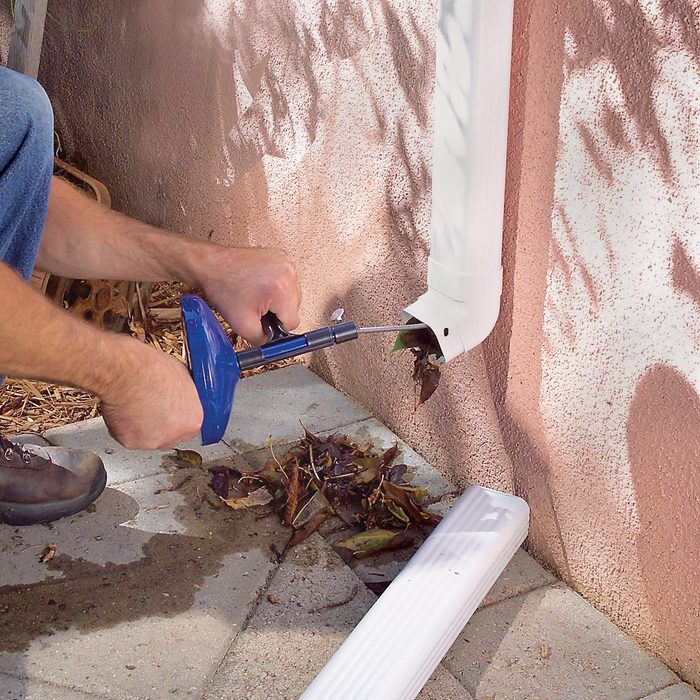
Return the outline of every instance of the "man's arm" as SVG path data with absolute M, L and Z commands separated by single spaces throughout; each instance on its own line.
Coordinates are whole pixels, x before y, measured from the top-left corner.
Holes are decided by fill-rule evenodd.
M 237 332 L 250 340 L 262 342 L 265 338 L 259 320 L 269 311 L 276 313 L 283 325 L 290 330 L 298 325 L 299 286 L 292 266 L 286 255 L 280 251 L 256 248 L 230 248 L 169 233 L 111 210 L 86 197 L 63 180 L 54 177 L 46 224 L 37 260 L 37 267 L 53 274 L 73 278 L 100 278 L 142 281 L 178 280 L 203 290 Z
M 24 281 L 7 265 L 0 263 L 0 319 L 0 374 L 45 380 L 80 387 L 98 396 L 102 402 L 102 412 L 111 434 L 125 446 L 146 449 L 171 446 L 194 436 L 202 424 L 202 410 L 195 388 L 184 365 L 176 359 L 153 349 L 127 336 L 102 331 L 56 307 Z

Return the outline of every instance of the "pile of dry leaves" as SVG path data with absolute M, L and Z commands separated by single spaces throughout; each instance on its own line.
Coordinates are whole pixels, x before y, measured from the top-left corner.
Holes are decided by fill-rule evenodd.
M 410 530 L 435 527 L 441 517 L 425 510 L 421 504 L 428 494 L 426 489 L 413 486 L 404 479 L 407 469 L 405 464 L 393 464 L 399 451 L 396 446 L 380 453 L 373 451 L 371 443 L 360 447 L 345 436 L 336 434 L 323 438 L 306 431 L 303 438 L 279 459 L 274 456 L 257 472 L 243 474 L 237 470 L 221 466 L 210 468 L 210 487 L 225 504 L 234 509 L 271 504 L 286 525 L 295 530 L 289 546 L 301 543 L 330 518 L 337 517 L 357 532 L 337 544 L 359 558 L 379 552 L 411 546 L 414 541 Z

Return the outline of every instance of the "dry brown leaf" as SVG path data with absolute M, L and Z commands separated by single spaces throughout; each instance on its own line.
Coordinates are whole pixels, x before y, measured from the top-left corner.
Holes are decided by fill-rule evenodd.
M 319 529 L 329 516 L 325 513 L 322 512 L 315 515 L 307 521 L 302 527 L 296 530 L 289 542 L 288 546 L 291 547 L 298 545 Z
M 332 512 L 332 507 L 321 491 L 316 491 L 297 512 L 292 523 L 293 527 L 301 527 L 309 520 L 320 513 L 327 513 Z
M 294 516 L 296 512 L 300 495 L 300 489 L 299 466 L 297 462 L 293 462 L 287 488 L 287 500 L 285 508 L 285 515 L 284 520 L 286 525 L 291 526 L 294 521 Z
M 440 365 L 431 358 L 438 359 L 443 355 L 439 343 L 432 330 L 412 330 L 409 323 L 406 330 L 399 333 L 392 352 L 409 349 L 414 356 L 413 378 L 416 384 L 420 386 L 420 391 L 416 401 L 416 408 L 427 401 L 437 389 L 440 379 Z
M 440 380 L 440 370 L 438 364 L 430 361 L 426 350 L 414 350 L 415 359 L 413 376 L 414 380 L 420 387 L 419 395 L 416 401 L 416 408 L 424 403 L 431 397 L 438 387 Z
M 388 509 L 396 518 L 405 523 L 410 523 L 410 519 L 404 510 L 400 506 L 396 505 L 393 501 L 389 500 L 386 503 Z
M 279 468 L 279 464 L 275 460 L 271 460 L 266 462 L 262 469 L 250 475 L 260 479 L 270 486 L 279 484 L 282 480 L 282 474 Z
M 359 558 L 363 558 L 379 552 L 408 547 L 413 544 L 413 539 L 405 534 L 382 529 L 372 529 L 364 532 L 357 533 L 346 539 L 341 541 L 336 545 L 352 552 L 354 557 Z
M 132 336 L 138 340 L 143 343 L 147 343 L 146 332 L 142 323 L 137 321 L 131 320 L 128 325 Z
M 353 479 L 355 483 L 364 485 L 365 484 L 369 484 L 379 478 L 380 474 L 378 467 L 368 467 L 354 476 Z
M 223 503 L 235 510 L 243 509 L 257 506 L 268 505 L 273 499 L 273 495 L 264 487 L 262 487 L 241 498 L 236 498 L 220 499 Z
M 40 563 L 47 563 L 56 555 L 57 545 L 52 543 L 45 547 L 41 554 L 39 559 Z
M 202 456 L 197 452 L 193 450 L 183 450 L 174 448 L 175 456 L 171 458 L 178 466 L 195 467 L 201 467 L 203 462 Z
M 208 471 L 211 475 L 209 486 L 216 495 L 224 499 L 229 498 L 230 484 L 230 480 L 229 469 L 224 466 L 215 466 L 209 468 Z
M 384 481 L 382 485 L 382 489 L 385 497 L 403 510 L 415 523 L 433 526 L 437 525 L 441 520 L 440 516 L 425 511 L 413 501 L 409 492 L 392 483 Z

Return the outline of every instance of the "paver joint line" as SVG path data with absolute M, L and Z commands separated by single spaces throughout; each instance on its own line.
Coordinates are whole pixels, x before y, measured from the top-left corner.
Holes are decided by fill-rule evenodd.
M 635 700 L 700 700 L 700 693 L 691 686 L 678 679 L 676 682 L 658 689 L 652 693 Z
M 234 649 L 238 640 L 247 628 L 251 620 L 266 594 L 271 582 L 288 554 L 289 550 L 286 547 L 282 557 L 275 557 L 276 563 L 270 570 L 268 575 L 261 587 L 257 597 L 249 612 L 232 638 L 228 647 L 221 657 L 216 667 L 208 676 L 203 691 L 199 697 L 204 697 L 207 693 L 212 680 L 225 662 L 226 659 Z
M 240 628 L 232 638 L 230 644 L 225 652 L 221 657 L 217 666 L 208 677 L 203 691 L 200 695 L 200 698 L 207 696 L 213 679 L 224 665 L 227 659 L 235 650 L 237 643 L 247 629 L 251 621 L 264 599 L 272 581 L 283 563 L 289 554 L 289 548 L 285 548 L 282 557 L 277 559 L 277 564 L 270 572 L 248 614 L 242 623 Z
M 244 457 L 256 453 L 263 449 L 268 448 L 270 444 L 275 447 L 293 444 L 296 440 L 285 437 L 276 442 L 273 438 L 271 444 L 269 440 L 259 446 L 247 449 L 243 452 L 239 452 L 236 447 L 229 442 L 224 438 L 220 441 L 235 454 Z M 355 419 L 347 423 L 343 423 L 333 427 L 323 429 L 317 432 L 324 434 L 335 432 L 341 430 L 369 421 L 374 419 L 370 417 L 359 421 Z M 300 423 L 300 431 L 299 436 L 303 434 L 304 425 Z

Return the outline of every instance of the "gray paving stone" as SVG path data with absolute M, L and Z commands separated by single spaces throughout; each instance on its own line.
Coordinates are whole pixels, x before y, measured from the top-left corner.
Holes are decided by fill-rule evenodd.
M 324 541 L 320 536 L 315 535 L 288 553 L 244 631 L 238 638 L 208 687 L 205 698 L 239 700 L 297 699 L 374 602 L 375 598 Z M 419 697 L 423 700 L 469 700 L 469 694 L 444 668 L 439 667 Z
M 69 447 L 88 449 L 98 454 L 104 462 L 108 475 L 108 485 L 114 485 L 170 470 L 172 463 L 168 456 L 172 454 L 171 450 L 134 451 L 123 447 L 110 436 L 102 418 L 98 417 L 93 419 L 47 431 L 44 435 L 54 444 Z M 202 446 L 197 439 L 178 446 L 182 449 L 196 450 L 202 457 L 206 465 L 232 456 L 232 450 L 223 442 L 208 446 Z
M 418 696 L 418 700 L 473 700 L 472 696 L 443 665 L 439 665 Z
M 578 595 L 562 585 L 544 587 L 504 601 L 477 611 L 446 656 L 444 664 L 467 688 L 477 699 L 490 697 L 529 700 L 607 698 L 618 700 L 637 698 L 675 681 L 675 676 L 667 668 L 644 653 L 638 646 Z
M 645 700 L 700 700 L 700 693 L 694 690 L 691 686 L 684 683 L 677 683 L 667 687 L 651 695 L 646 696 Z
M 61 577 L 32 585 L 7 585 L 0 588 L 0 672 L 42 680 L 116 698 L 169 697 L 170 693 L 198 697 L 252 608 L 278 562 L 269 545 L 282 551 L 290 533 L 273 517 L 259 519 L 259 510 L 235 511 L 225 507 L 217 511 L 195 498 L 206 486 L 207 477 L 202 470 L 184 470 L 193 472 L 193 478 L 178 491 L 153 493 L 169 483 L 166 474 L 120 485 L 132 492 L 132 496 L 110 489 L 116 498 L 127 497 L 138 507 L 123 508 L 117 518 L 103 520 L 104 534 L 99 542 L 91 535 L 83 550 L 76 538 L 61 540 L 55 557 L 42 568 Z M 149 502 L 162 508 L 147 511 Z M 83 534 L 89 529 L 87 521 L 80 526 Z
M 123 523 L 124 527 L 132 528 L 142 532 L 163 533 L 181 533 L 193 536 L 205 537 L 214 536 L 217 532 L 224 538 L 228 534 L 217 524 L 218 520 L 212 515 L 212 509 L 205 497 L 207 495 L 216 503 L 216 498 L 207 486 L 211 476 L 207 469 L 196 469 L 178 469 L 174 472 L 162 473 L 152 477 L 124 483 L 116 487 L 124 494 L 134 499 L 139 504 L 139 510 L 133 517 Z M 244 471 L 249 467 L 242 456 L 235 455 L 226 459 L 215 460 L 217 465 L 225 465 Z M 224 512 L 230 510 L 223 506 Z
M 519 549 L 511 561 L 482 602 L 480 607 L 484 607 L 553 583 L 557 580 L 555 576 L 546 570 L 527 553 L 523 549 Z
M 297 439 L 301 430 L 300 421 L 311 431 L 321 431 L 351 424 L 370 417 L 368 411 L 343 394 L 326 383 L 305 367 L 297 364 L 244 379 L 238 385 L 231 420 L 223 439 L 238 452 L 245 453 L 267 445 L 271 435 L 274 443 L 283 443 Z
M 0 700 L 89 700 L 104 696 L 90 695 L 73 690 L 28 679 L 20 679 L 0 673 Z
M 201 693 L 208 677 L 213 673 L 245 619 L 273 567 L 268 553 L 264 547 L 227 554 L 205 541 L 172 540 L 173 536 L 155 535 L 144 549 L 148 563 L 109 568 L 102 576 L 16 590 L 16 594 L 2 597 L 13 609 L 5 613 L 9 627 L 0 630 L 0 671 L 40 679 L 48 678 L 90 692 L 104 692 L 116 698 L 161 697 L 177 692 L 186 696 Z M 180 550 L 168 561 L 163 561 L 162 550 L 171 547 Z
M 133 498 L 113 488 L 107 488 L 96 503 L 94 512 L 84 512 L 58 521 L 49 526 L 41 525 L 18 528 L 0 525 L 0 558 L 3 562 L 0 572 L 0 586 L 23 586 L 63 578 L 65 573 L 40 562 L 40 554 L 48 544 L 57 544 L 57 554 L 64 554 L 75 560 L 82 558 L 94 564 L 103 566 L 110 562 L 114 564 L 125 564 L 139 558 L 142 546 L 150 539 L 150 533 L 122 527 L 122 523 L 134 518 L 139 510 L 139 505 Z
M 520 548 L 479 606 L 484 607 L 555 582 L 556 578 L 542 567 L 524 550 Z M 381 592 L 398 574 L 408 562 L 423 541 L 419 539 L 413 548 L 380 554 L 367 559 L 355 560 L 349 557 L 345 561 L 360 578 L 376 592 Z M 348 535 L 344 532 L 327 537 L 333 544 Z
M 43 548 L 50 543 L 56 544 L 58 553 L 99 566 L 110 564 L 122 565 L 140 559 L 143 545 L 156 533 L 209 537 L 222 529 L 215 517 L 196 517 L 197 512 L 202 515 L 202 500 L 197 501 L 196 491 L 207 492 L 208 473 L 198 469 L 181 469 L 172 468 L 169 472 L 109 487 L 95 503 L 94 512 L 83 512 L 51 524 L 17 528 L 0 525 L 0 555 L 5 565 L 0 568 L 0 586 L 13 585 L 26 585 L 72 575 L 48 567 L 39 561 Z M 222 461 L 232 466 L 240 466 L 245 461 L 239 455 Z M 204 508 L 204 516 L 211 510 L 208 504 Z M 171 490 L 184 482 L 187 487 Z

